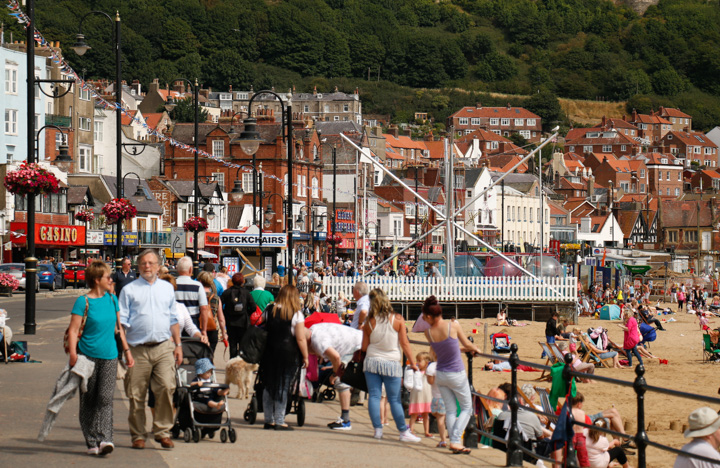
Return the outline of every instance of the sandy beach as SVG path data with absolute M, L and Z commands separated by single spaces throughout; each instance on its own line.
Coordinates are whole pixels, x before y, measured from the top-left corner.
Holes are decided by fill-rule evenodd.
M 665 332 L 657 331 L 657 340 L 650 344 L 650 351 L 659 358 L 667 359 L 668 365 L 660 364 L 659 360 L 644 359 L 647 384 L 709 396 L 717 396 L 720 380 L 717 376 L 720 365 L 702 362 L 702 333 L 694 315 L 683 313 L 658 317 L 665 320 Z M 645 420 L 650 440 L 678 448 L 688 442 L 682 435 L 681 429 L 691 411 L 701 406 L 713 406 L 690 399 L 672 397 L 648 391 L 645 400 Z M 466 334 L 472 336 L 482 351 L 484 336 L 484 324 L 488 323 L 488 334 L 507 328 L 512 343 L 518 344 L 520 359 L 545 364 L 538 341 L 544 341 L 545 322 L 529 322 L 523 327 L 496 327 L 494 319 L 464 319 L 460 321 Z M 636 396 L 632 388 L 617 386 L 599 382 L 578 384 L 578 390 L 585 395 L 585 410 L 587 414 L 596 413 L 615 405 L 633 434 L 636 430 L 637 413 Z M 473 367 L 475 389 L 482 393 L 510 379 L 510 372 L 484 372 L 481 367 L 488 361 L 482 358 L 476 358 Z M 578 326 L 583 330 L 592 327 L 602 326 L 608 329 L 609 338 L 620 345 L 623 339 L 623 331 L 618 327 L 619 321 L 596 320 L 588 317 L 582 317 Z M 674 454 L 650 447 L 647 452 L 648 467 L 671 467 L 675 459 Z M 628 381 L 635 379 L 634 370 L 596 368 L 595 372 L 600 375 Z M 550 382 L 537 382 L 540 372 L 519 372 L 518 377 L 519 386 L 528 383 L 550 389 Z M 426 341 L 423 334 L 410 333 L 410 339 Z M 713 328 L 720 326 L 720 319 L 716 319 L 709 325 Z M 637 456 L 629 458 L 631 466 L 637 466 Z M 677 430 L 670 430 L 672 422 L 679 422 Z M 676 304 L 667 303 L 666 307 L 676 310 Z M 425 347 L 419 345 L 413 345 L 418 352 Z M 671 318 L 675 318 L 676 322 L 666 322 Z M 490 353 L 490 343 L 486 353 Z

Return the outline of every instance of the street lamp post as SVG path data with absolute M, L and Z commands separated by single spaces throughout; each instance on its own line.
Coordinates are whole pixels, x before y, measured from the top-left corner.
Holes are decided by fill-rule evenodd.
M 292 232 L 287 229 L 291 229 L 293 221 L 292 216 L 292 203 L 293 192 L 292 188 L 293 174 L 292 170 L 293 166 L 292 123 L 292 104 L 289 96 L 286 104 L 282 97 L 273 91 L 269 90 L 262 90 L 252 96 L 248 104 L 248 109 L 251 110 L 254 99 L 258 96 L 265 94 L 272 95 L 280 101 L 282 118 L 285 129 L 285 142 L 287 149 L 287 155 L 288 161 L 287 166 L 288 186 L 286 222 L 285 228 L 287 239 L 288 261 L 288 284 L 293 284 L 293 269 L 294 265 Z M 249 116 L 244 122 L 245 127 L 239 139 L 242 148 L 245 153 L 253 156 L 257 151 L 262 140 L 257 130 L 257 120 Z
M 279 197 L 281 201 L 282 212 L 281 216 L 286 213 L 286 209 L 285 205 L 286 201 L 279 193 L 273 193 L 268 195 L 267 200 L 268 198 L 268 203 L 263 216 L 266 224 L 269 224 L 271 220 L 272 220 L 276 213 L 272 208 L 271 201 L 273 197 Z M 286 264 L 288 266 L 288 258 L 285 258 Z M 283 230 L 287 230 L 284 227 Z
M 118 10 L 114 19 L 105 12 L 95 10 L 86 14 L 81 18 L 80 23 L 79 32 L 76 36 L 76 44 L 72 47 L 76 54 L 80 56 L 84 55 L 91 47 L 85 43 L 85 38 L 82 32 L 82 26 L 83 22 L 89 15 L 94 14 L 104 16 L 114 24 L 115 71 L 116 122 L 116 164 L 117 198 L 123 198 L 123 190 L 121 181 L 122 173 L 122 110 L 121 53 L 121 22 Z M 116 269 L 120 271 L 122 259 L 121 257 L 122 239 L 122 221 L 119 220 L 117 224 L 115 253 Z
M 324 229 L 326 233 L 326 225 L 328 216 L 327 213 L 316 214 L 313 211 L 313 218 L 312 225 L 314 226 L 311 236 L 312 234 L 313 256 L 313 260 L 315 251 L 314 247 L 315 243 L 315 238 L 314 234 L 316 230 L 322 232 Z M 315 225 L 314 220 L 315 218 L 319 219 L 317 225 Z M 324 217 L 325 222 L 322 221 Z M 322 255 L 319 256 L 322 258 Z

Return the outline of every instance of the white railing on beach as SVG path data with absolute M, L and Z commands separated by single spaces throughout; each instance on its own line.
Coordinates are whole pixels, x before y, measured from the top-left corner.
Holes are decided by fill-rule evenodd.
M 341 291 L 351 300 L 353 285 L 360 280 L 365 281 L 371 289 L 379 288 L 385 291 L 391 301 L 407 301 L 421 302 L 431 295 L 435 295 L 440 301 L 467 302 L 496 301 L 543 302 L 575 302 L 577 298 L 577 277 L 541 277 L 537 280 L 531 277 L 471 277 L 441 278 L 372 276 L 362 277 L 342 277 L 328 276 L 323 279 L 323 291 L 335 299 Z

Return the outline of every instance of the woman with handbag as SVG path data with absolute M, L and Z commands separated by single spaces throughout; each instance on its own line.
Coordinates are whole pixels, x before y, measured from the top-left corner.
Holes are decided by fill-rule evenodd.
M 259 373 L 261 381 L 265 387 L 263 393 L 263 409 L 265 417 L 264 429 L 271 429 L 285 431 L 293 430 L 285 422 L 286 405 L 291 382 L 298 372 L 300 364 L 307 369 L 308 361 L 308 354 L 303 312 L 299 294 L 297 289 L 291 285 L 285 285 L 280 291 L 274 303 L 268 306 L 268 312 L 264 325 L 267 332 L 266 345 L 260 363 Z
M 462 436 L 472 413 L 471 391 L 469 385 L 464 363 L 461 356 L 461 346 L 463 351 L 479 353 L 479 349 L 466 338 L 460 325 L 457 321 L 445 321 L 442 316 L 442 309 L 435 296 L 429 296 L 424 303 L 422 309 L 423 319 L 431 326 L 424 333 L 437 357 L 435 383 L 440 391 L 446 408 L 453 409 L 459 405 L 461 414 L 457 415 L 455 411 L 448 411 L 446 415 L 446 423 L 449 435 L 449 449 L 455 454 L 469 454 L 470 450 L 462 446 Z
M 204 271 L 199 274 L 197 279 L 203 286 L 208 299 L 208 303 L 211 311 L 211 317 L 207 323 L 207 333 L 209 344 L 214 355 L 218 341 L 225 341 L 227 337 L 227 333 L 225 319 L 223 313 L 221 300 L 218 296 L 216 286 L 211 272 Z
M 368 411 L 375 431 L 374 438 L 381 439 L 383 435 L 383 428 L 380 411 L 383 383 L 385 388 L 392 415 L 400 435 L 399 440 L 405 442 L 419 442 L 421 439 L 411 433 L 405 422 L 404 411 L 400 400 L 402 371 L 402 350 L 411 362 L 411 367 L 418 371 L 408 339 L 403 317 L 399 314 L 395 313 L 385 293 L 380 289 L 375 289 L 370 292 L 370 309 L 368 317 L 363 328 L 363 340 L 362 349 L 365 353 L 364 363 L 363 367 L 368 388 Z
M 246 331 L 250 325 L 250 317 L 257 307 L 252 297 L 251 293 L 244 288 L 245 279 L 243 274 L 238 272 L 233 275 L 231 279 L 232 285 L 228 289 L 224 291 L 221 297 L 221 303 L 223 306 L 223 312 L 227 327 L 227 336 L 229 343 L 229 354 L 231 359 L 238 356 L 242 339 Z
M 74 366 L 78 359 L 78 354 L 82 354 L 95 364 L 93 373 L 87 384 L 87 391 L 80 395 L 79 420 L 88 449 L 88 455 L 107 455 L 113 451 L 113 400 L 118 362 L 118 346 L 126 357 L 128 367 L 134 367 L 134 361 L 125 337 L 123 328 L 119 326 L 119 311 L 117 299 L 111 292 L 112 284 L 110 269 L 104 262 L 96 260 L 85 270 L 85 281 L 90 290 L 88 294 L 77 298 L 71 313 L 71 321 L 68 330 L 69 365 Z

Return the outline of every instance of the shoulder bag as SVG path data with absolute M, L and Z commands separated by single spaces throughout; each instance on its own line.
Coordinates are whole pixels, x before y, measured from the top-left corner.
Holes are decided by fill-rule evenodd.
M 81 325 L 78 333 L 77 340 L 77 344 L 80 340 L 86 323 L 89 307 L 89 303 L 87 295 L 82 296 L 85 298 L 86 304 Z M 66 354 L 69 354 L 70 350 L 69 339 L 69 330 L 70 326 L 65 330 L 63 340 L 63 347 Z
M 365 356 L 365 353 L 360 352 L 356 352 L 353 357 L 353 358 L 345 367 L 340 378 L 341 382 L 353 388 L 367 393 L 368 389 L 363 368 Z

